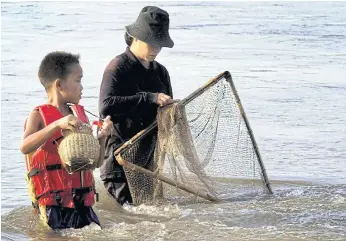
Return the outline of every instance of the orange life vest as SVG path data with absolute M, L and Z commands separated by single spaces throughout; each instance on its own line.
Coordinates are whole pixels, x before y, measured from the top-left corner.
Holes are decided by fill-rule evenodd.
M 58 152 L 58 146 L 63 137 L 59 129 L 50 139 L 45 142 L 42 146 L 32 153 L 26 155 L 27 178 L 29 182 L 29 190 L 34 206 L 58 205 L 59 206 L 71 208 L 75 208 L 77 204 L 82 204 L 85 206 L 91 206 L 94 204 L 95 186 L 92 170 L 77 172 L 70 175 L 63 167 Z M 56 107 L 47 104 L 36 107 L 44 121 L 44 125 L 47 126 L 51 123 L 63 117 Z M 71 108 L 76 116 L 84 123 L 89 123 L 88 119 L 84 111 L 84 107 L 79 105 L 73 105 Z

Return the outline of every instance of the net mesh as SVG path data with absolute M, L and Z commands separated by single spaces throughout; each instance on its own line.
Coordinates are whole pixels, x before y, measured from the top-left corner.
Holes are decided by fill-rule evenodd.
M 266 190 L 271 192 L 269 184 L 266 180 L 266 174 L 259 155 L 256 154 L 256 147 L 244 113 L 242 114 L 240 101 L 237 101 L 237 95 L 230 75 L 225 75 L 215 79 L 185 99 L 171 105 L 159 109 L 157 117 L 157 123 L 142 134 L 136 136 L 123 146 L 119 153 L 126 162 L 137 165 L 124 166 L 132 197 L 135 204 L 154 202 L 164 199 L 189 199 L 199 197 L 214 200 L 231 197 L 235 195 L 262 192 Z M 142 167 L 149 170 L 149 174 L 138 171 L 135 166 Z M 166 184 L 168 179 L 170 184 Z

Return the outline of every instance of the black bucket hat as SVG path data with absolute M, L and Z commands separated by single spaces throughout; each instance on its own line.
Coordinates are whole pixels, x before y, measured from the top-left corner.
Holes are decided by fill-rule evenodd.
M 154 46 L 167 47 L 172 48 L 174 45 L 174 43 L 170 37 L 168 30 L 169 30 L 169 14 L 165 11 L 157 7 L 153 6 L 145 6 L 141 11 L 137 19 L 133 24 L 126 26 L 126 30 L 129 35 L 134 37 L 142 41 Z

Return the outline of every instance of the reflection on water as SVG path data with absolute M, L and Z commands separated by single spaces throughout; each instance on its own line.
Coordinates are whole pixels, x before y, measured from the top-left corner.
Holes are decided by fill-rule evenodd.
M 155 206 L 148 205 L 119 207 L 98 188 L 103 197 L 95 207 L 104 227 L 91 226 L 80 230 L 67 230 L 56 232 L 46 229 L 38 223 L 31 207 L 24 177 L 25 169 L 23 155 L 18 151 L 25 119 L 34 107 L 45 102 L 45 93 L 37 78 L 38 62 L 51 50 L 65 50 L 81 54 L 81 63 L 84 69 L 82 106 L 93 113 L 97 113 L 98 91 L 104 69 L 110 60 L 125 49 L 124 26 L 134 21 L 141 8 L 150 3 L 115 2 L 64 2 L 17 2 L 1 4 L 1 48 L 1 184 L 2 240 L 240 240 L 345 240 L 346 218 L 345 190 L 346 156 L 345 103 L 346 29 L 345 2 L 317 2 L 313 4 L 302 2 L 269 3 L 257 2 L 195 2 L 187 3 L 161 2 L 156 4 L 170 12 L 171 35 L 175 42 L 174 49 L 163 49 L 157 60 L 166 66 L 170 74 L 175 98 L 182 99 L 199 87 L 208 79 L 226 70 L 231 72 L 260 150 L 269 178 L 273 184 L 274 195 L 234 195 L 230 197 L 225 191 L 222 202 L 182 202 L 178 200 Z M 230 188 L 228 193 L 237 191 Z

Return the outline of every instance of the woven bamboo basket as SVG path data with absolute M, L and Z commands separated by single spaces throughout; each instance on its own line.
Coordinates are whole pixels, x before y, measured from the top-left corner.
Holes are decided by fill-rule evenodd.
M 58 148 L 58 152 L 62 162 L 63 167 L 70 173 L 93 169 L 97 167 L 99 159 L 100 151 L 100 146 L 98 141 L 92 134 L 92 130 L 89 124 L 83 124 L 82 129 L 74 131 L 68 130 L 63 130 L 62 133 L 64 137 L 60 144 Z

